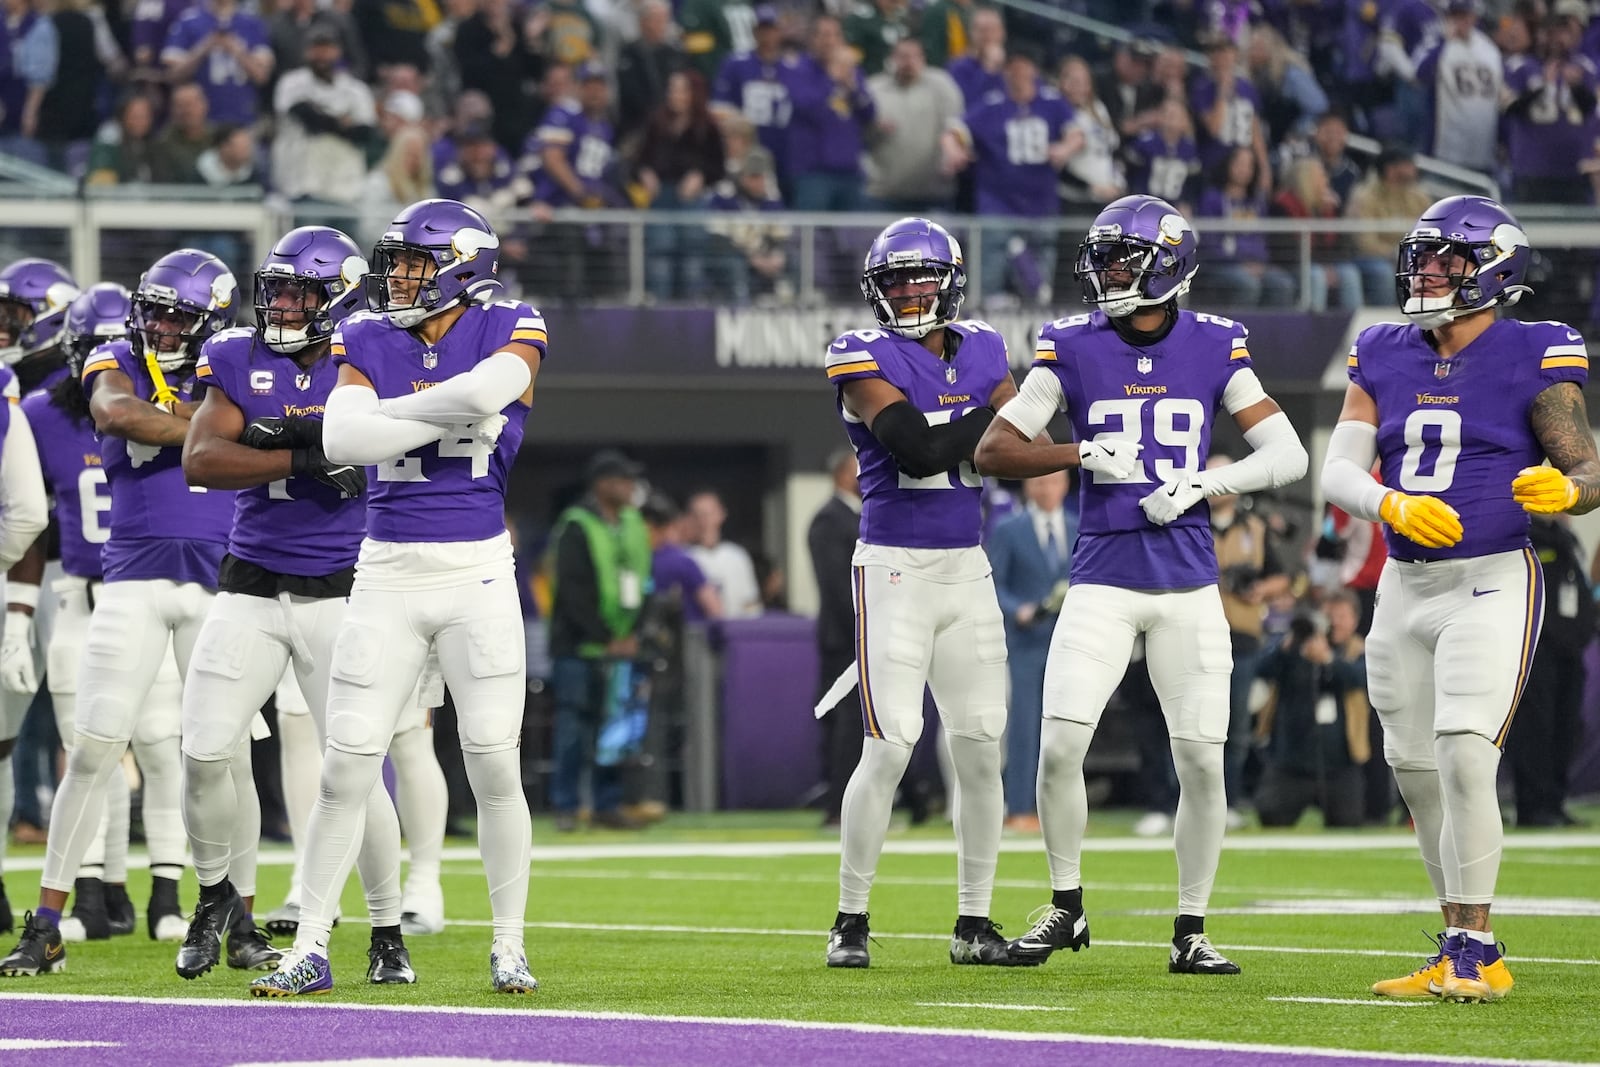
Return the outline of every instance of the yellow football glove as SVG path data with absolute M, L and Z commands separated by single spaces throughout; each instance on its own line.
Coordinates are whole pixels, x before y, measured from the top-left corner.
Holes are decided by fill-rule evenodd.
M 1513 499 L 1529 512 L 1547 514 L 1565 512 L 1577 502 L 1579 495 L 1578 487 L 1570 478 L 1556 468 L 1542 465 L 1523 468 L 1511 484 Z
M 1384 498 L 1379 509 L 1382 520 L 1402 536 L 1423 547 L 1442 548 L 1456 545 L 1463 537 L 1463 528 L 1458 513 L 1446 503 L 1433 496 L 1414 496 L 1392 490 Z

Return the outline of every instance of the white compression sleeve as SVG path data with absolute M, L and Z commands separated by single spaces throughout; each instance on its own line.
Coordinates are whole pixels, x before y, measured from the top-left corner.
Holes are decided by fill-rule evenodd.
M 1376 438 L 1377 426 L 1360 420 L 1346 420 L 1338 423 L 1331 434 L 1322 475 L 1322 489 L 1327 500 L 1356 518 L 1375 522 L 1381 520 L 1380 507 L 1389 489 L 1372 477 L 1371 468 L 1377 453 Z
M 0 453 L 0 569 L 7 569 L 22 556 L 44 530 L 48 521 L 46 496 L 36 444 L 28 421 L 20 406 L 12 404 L 10 421 Z
M 532 381 L 532 373 L 527 363 L 513 352 L 497 351 L 468 371 L 457 375 L 431 388 L 407 395 L 381 400 L 379 407 L 383 414 L 393 417 L 452 423 L 469 423 L 499 412 L 525 393 Z
M 1199 480 L 1207 497 L 1225 494 L 1251 493 L 1292 483 L 1305 475 L 1309 461 L 1307 453 L 1287 415 L 1280 411 L 1269 416 L 1246 431 L 1244 435 L 1253 452 L 1234 464 L 1200 473 Z
M 1034 367 L 1026 376 L 1017 395 L 1001 407 L 998 414 L 1031 440 L 1038 435 L 1064 406 L 1064 398 L 1059 380 L 1045 367 Z
M 359 385 L 342 385 L 333 390 L 327 401 L 323 431 L 323 453 L 332 462 L 368 466 L 394 459 L 416 448 L 441 438 L 452 431 L 449 426 L 386 415 L 379 410 L 379 400 L 371 388 Z

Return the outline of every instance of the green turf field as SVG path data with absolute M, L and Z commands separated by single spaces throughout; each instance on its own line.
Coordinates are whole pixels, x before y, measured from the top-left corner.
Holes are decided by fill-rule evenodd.
M 547 823 L 536 824 L 528 955 L 543 986 L 530 1007 L 690 1016 L 840 1021 L 979 1029 L 1035 1030 L 1488 1057 L 1600 1062 L 1600 1013 L 1593 994 L 1600 977 L 1600 835 L 1580 832 L 1508 836 L 1496 925 L 1518 986 L 1502 1003 L 1397 1005 L 1367 995 L 1370 982 L 1410 971 L 1432 948 L 1421 932 L 1441 926 L 1414 850 L 1404 832 L 1229 834 L 1208 924 L 1212 939 L 1245 970 L 1239 978 L 1172 976 L 1164 970 L 1177 875 L 1170 848 L 1115 835 L 1129 820 L 1097 814 L 1083 869 L 1094 946 L 1033 969 L 953 968 L 946 942 L 955 916 L 954 859 L 948 825 L 896 830 L 881 866 L 871 909 L 875 943 L 870 971 L 828 971 L 821 962 L 836 903 L 837 845 L 804 814 L 676 817 L 644 834 L 581 833 L 557 838 Z M 363 907 L 353 880 L 334 942 L 335 1001 L 510 1006 L 487 992 L 488 915 L 483 876 L 467 842 L 451 841 L 444 869 L 449 929 L 439 937 L 409 939 L 420 984 L 403 988 L 365 986 Z M 176 945 L 153 943 L 140 936 L 70 948 L 68 973 L 35 979 L 0 979 L 0 995 L 9 990 L 243 998 L 247 976 L 224 969 L 186 983 L 171 970 Z M 1049 898 L 1038 838 L 1008 836 L 999 869 L 993 918 L 1020 934 L 1029 912 Z M 5 883 L 19 920 L 37 888 L 38 848 L 12 848 Z M 267 856 L 261 869 L 261 911 L 278 903 L 289 876 L 282 852 Z M 141 906 L 148 875 L 135 870 L 129 888 Z

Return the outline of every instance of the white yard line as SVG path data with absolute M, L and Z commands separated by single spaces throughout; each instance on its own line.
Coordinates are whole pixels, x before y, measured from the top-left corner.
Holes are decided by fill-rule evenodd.
M 1374 997 L 1366 999 L 1287 996 L 1271 996 L 1263 998 L 1270 1002 L 1297 1003 L 1324 1005 L 1335 1005 L 1391 1007 L 1407 1007 L 1426 1006 L 1439 1003 L 1434 999 L 1402 999 Z
M 1055 1006 L 970 1002 L 914 1002 L 914 1006 L 932 1008 L 972 1009 L 1019 1012 L 1071 1012 L 1079 1009 L 1068 1006 Z

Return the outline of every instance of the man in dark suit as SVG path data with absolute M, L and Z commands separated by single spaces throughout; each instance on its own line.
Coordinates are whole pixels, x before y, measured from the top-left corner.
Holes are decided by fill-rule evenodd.
M 1025 507 L 999 523 L 987 546 L 999 601 L 1005 617 L 1011 685 L 1004 777 L 1008 829 L 1038 832 L 1034 787 L 1039 761 L 1044 676 L 1051 635 L 1067 585 L 1070 555 L 1077 524 L 1064 507 L 1070 482 L 1064 471 L 1030 479 L 1024 483 Z
M 851 563 L 858 535 L 861 504 L 857 481 L 857 460 L 851 449 L 840 449 L 828 458 L 835 493 L 812 519 L 806 538 L 820 595 L 816 630 L 819 659 L 818 699 L 855 660 L 855 609 L 852 590 Z M 825 825 L 838 826 L 845 786 L 860 759 L 863 734 L 858 691 L 853 691 L 824 718 L 824 765 L 829 786 L 824 803 Z

